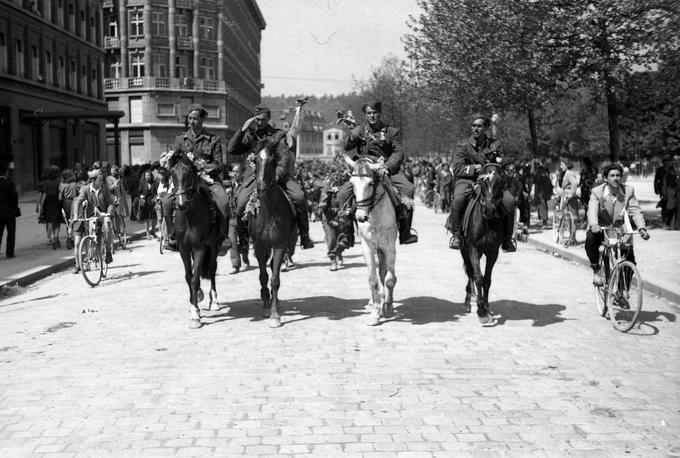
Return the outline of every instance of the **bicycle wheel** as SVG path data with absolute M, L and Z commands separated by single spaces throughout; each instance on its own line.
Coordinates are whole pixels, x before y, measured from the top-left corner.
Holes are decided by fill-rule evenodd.
M 164 218 L 162 218 L 160 223 L 159 232 L 159 251 L 161 255 L 163 254 L 164 250 L 164 245 L 167 241 L 167 233 L 166 226 Z
M 573 241 L 573 236 L 572 232 L 573 228 L 573 217 L 570 212 L 565 210 L 560 221 L 559 228 L 559 235 L 558 235 L 560 243 L 566 248 L 566 247 L 570 246 Z
M 622 332 L 627 332 L 635 325 L 642 306 L 643 297 L 641 276 L 636 265 L 629 261 L 622 261 L 614 267 L 608 283 L 606 304 L 609 311 L 609 316 L 615 329 Z
M 100 251 L 95 240 L 92 236 L 85 236 L 81 241 L 78 249 L 79 261 L 82 275 L 87 283 L 93 287 L 97 286 L 101 280 L 103 273 L 103 264 Z
M 128 240 L 126 232 L 126 227 L 124 219 L 121 215 L 117 215 L 118 223 L 118 231 L 117 235 L 118 239 L 121 249 L 126 249 Z
M 560 233 L 559 230 L 559 226 L 561 221 L 556 210 L 555 210 L 553 214 L 552 221 L 552 232 L 555 243 L 559 243 L 560 239 L 559 238 Z
M 105 261 L 105 252 L 106 254 L 105 246 L 101 246 L 100 256 L 103 262 L 102 263 L 102 277 L 106 278 L 108 271 L 108 265 Z M 113 253 L 113 247 L 114 243 L 111 243 L 110 247 L 111 249 L 112 255 Z

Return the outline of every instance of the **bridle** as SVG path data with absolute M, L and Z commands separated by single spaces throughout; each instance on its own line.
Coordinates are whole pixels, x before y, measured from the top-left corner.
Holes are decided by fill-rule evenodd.
M 502 167 L 498 164 L 490 163 L 483 166 L 480 174 L 477 179 L 478 191 L 478 198 L 482 208 L 487 207 L 487 200 L 482 191 L 483 182 L 493 180 L 495 175 L 498 174 L 501 180 Z M 490 202 L 494 208 L 498 206 L 502 197 L 502 192 L 500 192 L 498 197 L 492 196 L 488 196 L 491 200 Z M 484 215 L 485 219 L 486 215 Z
M 384 189 L 382 193 L 378 196 L 378 186 L 380 182 L 380 178 L 376 172 L 372 170 L 368 173 L 361 171 L 364 167 L 365 164 L 359 163 L 354 166 L 351 176 L 353 177 L 366 178 L 372 178 L 372 191 L 370 196 L 363 199 L 356 199 L 355 203 L 355 207 L 365 209 L 368 214 L 375 206 L 379 202 L 383 199 L 386 193 Z
M 255 161 L 256 167 L 255 172 L 255 176 L 257 183 L 257 194 L 260 195 L 264 194 L 267 191 L 276 183 L 276 177 L 275 173 L 268 179 L 264 180 L 264 170 L 263 173 L 263 180 L 260 185 L 259 172 L 261 168 L 268 164 L 262 164 L 267 159 L 276 166 L 274 159 L 275 159 L 273 154 L 265 148 L 262 148 L 256 156 Z M 262 157 L 263 151 L 266 151 L 266 156 Z
M 188 174 L 190 177 L 191 181 L 188 186 L 184 186 L 179 182 L 175 188 L 174 193 L 176 197 L 184 196 L 188 203 L 191 201 L 192 197 L 196 192 L 198 188 L 198 176 L 192 172 L 192 165 L 188 164 L 184 160 L 180 159 L 173 167 L 173 170 L 180 165 L 187 169 Z

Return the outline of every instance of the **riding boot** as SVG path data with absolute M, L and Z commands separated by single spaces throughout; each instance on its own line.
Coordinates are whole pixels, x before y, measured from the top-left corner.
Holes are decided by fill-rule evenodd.
M 514 213 L 505 215 L 503 223 L 504 225 L 504 232 L 503 241 L 501 247 L 504 252 L 515 252 L 517 249 L 516 241 L 514 235 Z
M 300 243 L 303 249 L 309 249 L 314 247 L 314 243 L 309 236 L 309 226 L 308 215 L 306 205 L 302 204 L 304 205 L 300 205 L 296 208 L 297 214 L 297 223 L 300 235 Z
M 455 200 L 449 217 L 448 228 L 452 232 L 452 236 L 449 242 L 449 248 L 457 250 L 461 250 L 462 241 L 460 235 L 460 228 L 462 216 L 465 207 L 463 204 L 462 208 L 458 208 L 455 204 Z
M 412 244 L 418 242 L 418 236 L 411 232 L 411 228 L 413 215 L 413 209 L 406 208 L 403 204 L 399 221 L 399 240 L 400 244 Z

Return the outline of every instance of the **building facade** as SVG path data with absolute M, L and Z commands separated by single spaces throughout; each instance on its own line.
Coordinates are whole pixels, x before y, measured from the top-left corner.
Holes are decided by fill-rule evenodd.
M 336 155 L 344 153 L 345 139 L 346 134 L 345 130 L 336 126 L 332 126 L 323 131 L 323 156 L 331 160 L 336 157 Z
M 323 131 L 328 122 L 319 111 L 307 110 L 302 109 L 300 116 L 298 133 L 296 137 L 296 158 L 299 160 L 312 159 L 316 158 L 323 159 L 324 149 Z M 292 126 L 295 114 L 295 108 L 287 110 L 279 110 L 272 113 L 273 124 L 280 129 L 287 130 Z
M 103 88 L 104 51 L 101 46 L 103 34 L 102 5 L 101 0 L 0 0 L 0 155 L 3 159 L 12 158 L 14 163 L 14 179 L 20 192 L 35 189 L 43 169 L 50 165 L 56 165 L 63 169 L 79 162 L 90 164 L 96 160 L 106 160 L 105 139 L 106 106 Z
M 266 24 L 255 0 L 104 0 L 105 94 L 109 109 L 126 112 L 120 124 L 121 163 L 132 164 L 158 160 L 161 152 L 171 147 L 177 134 L 185 130 L 186 109 L 193 103 L 201 103 L 209 111 L 204 127 L 226 142 L 248 117 L 252 116 L 252 110 L 260 101 L 261 78 L 260 73 L 260 51 L 261 33 Z M 110 124 L 107 149 L 113 149 L 115 140 Z

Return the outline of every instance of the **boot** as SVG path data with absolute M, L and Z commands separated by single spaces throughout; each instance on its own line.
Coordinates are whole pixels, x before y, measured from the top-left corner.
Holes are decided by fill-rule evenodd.
M 412 244 L 418 242 L 418 236 L 411 232 L 411 226 L 413 214 L 413 209 L 408 209 L 404 208 L 402 211 L 404 215 L 403 217 L 399 219 L 399 238 L 400 244 Z
M 517 248 L 516 241 L 514 235 L 514 214 L 505 216 L 504 235 L 503 241 L 501 247 L 504 252 L 516 252 Z
M 174 222 L 172 216 L 165 216 L 165 220 L 168 237 L 168 247 L 172 249 L 177 249 L 177 243 L 176 238 L 174 232 Z
M 452 232 L 452 236 L 449 241 L 449 249 L 459 250 L 461 249 L 462 241 L 460 234 L 460 226 L 462 217 L 462 213 L 461 209 L 458 209 L 453 206 L 449 217 L 449 222 L 450 226 L 447 228 Z M 465 207 L 463 205 L 463 210 Z
M 309 249 L 314 247 L 314 243 L 312 241 L 309 236 L 309 226 L 308 215 L 306 205 L 302 204 L 297 209 L 297 224 L 299 229 L 300 235 L 300 244 L 303 249 Z

